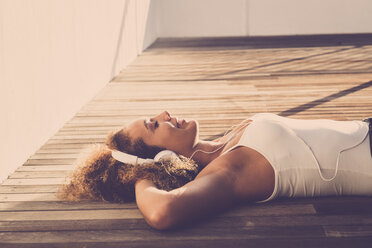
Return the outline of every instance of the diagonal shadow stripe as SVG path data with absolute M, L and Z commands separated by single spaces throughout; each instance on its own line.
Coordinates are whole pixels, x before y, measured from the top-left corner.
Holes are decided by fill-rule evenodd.
M 298 106 L 278 113 L 278 115 L 286 117 L 293 115 L 300 112 L 305 111 L 309 109 L 322 104 L 333 100 L 347 95 L 357 91 L 362 90 L 371 86 L 372 86 L 372 80 L 370 81 L 362 84 L 333 94 Z M 210 141 L 220 137 L 224 135 L 224 133 L 221 133 L 217 134 L 207 138 L 206 140 Z
M 332 51 L 324 52 L 307 56 L 294 58 L 276 62 L 260 65 L 255 66 L 250 68 L 241 69 L 228 72 L 211 75 L 210 75 L 206 78 L 215 77 L 226 76 L 228 75 L 251 71 L 264 68 L 291 63 L 292 62 L 305 60 L 317 57 L 339 53 L 346 51 L 351 50 L 362 47 L 360 46 L 354 46 L 352 47 L 342 48 Z
M 278 115 L 283 116 L 290 116 L 300 112 L 302 112 L 314 107 L 333 100 L 347 95 L 352 93 L 369 87 L 372 86 L 372 80 L 363 84 L 347 89 L 341 91 L 322 98 L 306 103 L 290 109 L 278 113 Z

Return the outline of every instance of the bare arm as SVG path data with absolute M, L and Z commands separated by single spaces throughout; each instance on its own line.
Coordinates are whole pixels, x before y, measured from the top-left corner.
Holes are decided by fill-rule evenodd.
M 166 191 L 157 189 L 151 181 L 147 180 L 139 180 L 136 184 L 136 198 L 137 204 L 145 219 L 149 225 L 157 229 L 168 229 L 172 227 L 184 224 L 188 222 L 199 220 L 209 215 L 215 214 L 227 208 L 237 202 L 238 198 L 234 192 L 233 188 L 234 182 L 234 178 L 230 175 L 226 169 L 213 170 L 209 173 L 205 173 L 201 176 L 181 187 L 168 192 Z

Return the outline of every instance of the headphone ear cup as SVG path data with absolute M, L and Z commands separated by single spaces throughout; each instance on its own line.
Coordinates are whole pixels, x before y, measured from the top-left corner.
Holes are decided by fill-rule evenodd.
M 154 157 L 154 161 L 157 162 L 165 161 L 170 160 L 178 160 L 180 159 L 176 153 L 170 150 L 164 150 L 160 152 Z

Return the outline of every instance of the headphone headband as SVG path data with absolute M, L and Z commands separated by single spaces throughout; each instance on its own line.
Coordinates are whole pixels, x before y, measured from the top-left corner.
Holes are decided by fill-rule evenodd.
M 172 151 L 168 150 L 164 150 L 160 152 L 156 155 L 154 159 L 147 159 L 141 158 L 137 156 L 126 153 L 116 150 L 111 150 L 111 154 L 114 159 L 123 163 L 128 164 L 132 164 L 134 165 L 146 163 L 152 163 L 158 161 L 166 160 L 169 159 L 174 160 L 178 160 L 179 158 L 177 154 Z
M 123 162 L 121 163 L 131 164 L 138 165 L 136 164 L 151 163 L 155 161 L 152 159 L 146 159 L 140 158 L 137 156 L 129 154 L 116 150 L 111 150 L 112 157 L 118 161 Z

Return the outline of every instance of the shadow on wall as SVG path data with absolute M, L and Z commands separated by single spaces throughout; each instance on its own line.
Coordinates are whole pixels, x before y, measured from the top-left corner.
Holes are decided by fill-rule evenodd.
M 140 35 L 141 38 L 142 36 L 142 44 L 140 48 L 142 52 L 143 51 L 155 42 L 158 36 L 157 31 L 157 14 L 156 7 L 153 0 L 149 0 L 149 4 L 147 6 L 148 8 L 146 12 L 147 14 L 145 18 L 144 26 L 141 30 L 143 31 Z
M 118 42 L 117 40 L 116 50 L 114 56 L 111 72 L 111 78 L 115 78 L 114 77 L 116 74 L 115 68 L 116 68 L 119 55 L 121 48 L 122 41 L 124 28 L 125 26 L 125 21 L 127 17 L 129 2 L 130 4 L 130 0 L 126 1 L 125 0 L 121 22 L 119 33 Z
M 156 24 L 156 7 L 154 1 L 148 0 L 144 2 L 140 2 L 133 0 L 126 0 L 123 8 L 120 29 L 118 33 L 118 37 L 115 52 L 111 69 L 111 78 L 115 77 L 117 73 L 116 69 L 118 65 L 118 62 L 120 55 L 123 51 L 122 47 L 123 43 L 122 41 L 125 35 L 126 22 L 128 18 L 128 10 L 131 4 L 136 4 L 136 18 L 138 23 L 136 23 L 136 45 L 137 53 L 140 54 L 148 47 L 157 39 Z

